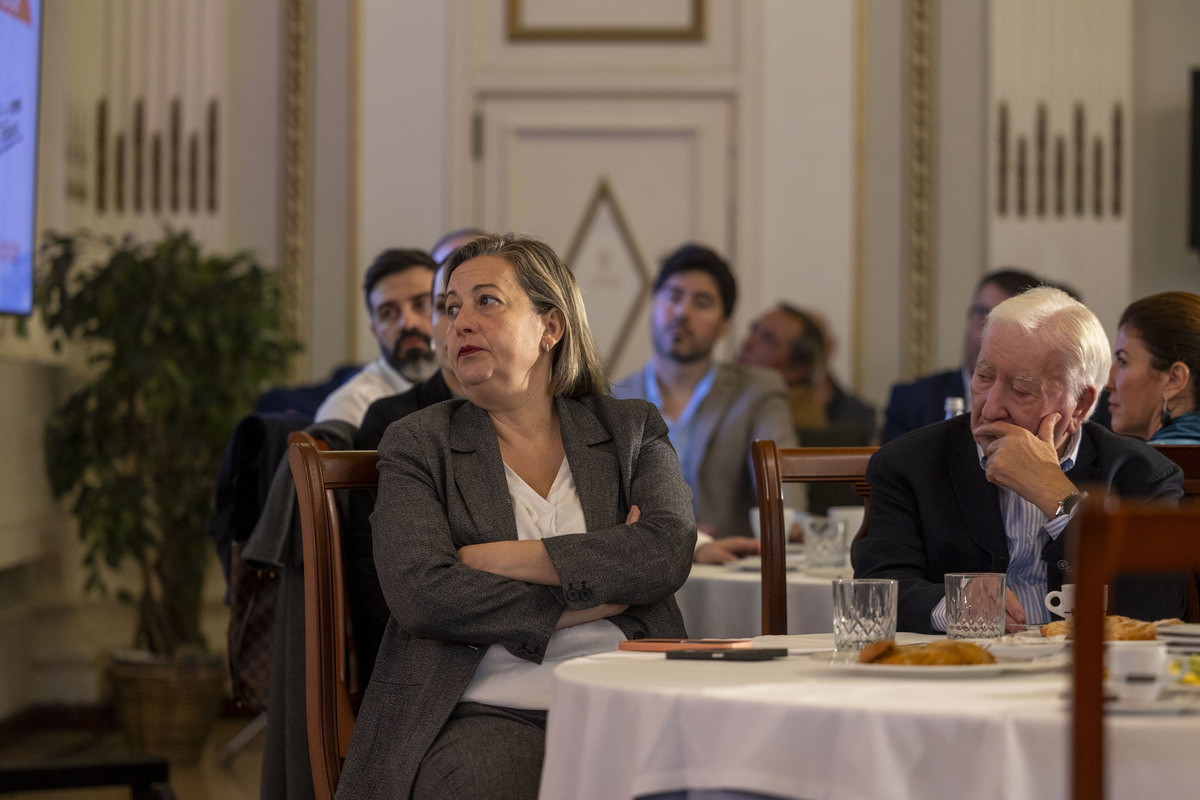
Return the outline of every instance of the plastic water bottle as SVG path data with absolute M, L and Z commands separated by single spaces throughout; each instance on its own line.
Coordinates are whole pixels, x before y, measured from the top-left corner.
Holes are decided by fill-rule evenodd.
M 944 419 L 948 420 L 965 413 L 965 402 L 963 397 L 946 397 L 944 404 L 944 409 L 945 415 Z

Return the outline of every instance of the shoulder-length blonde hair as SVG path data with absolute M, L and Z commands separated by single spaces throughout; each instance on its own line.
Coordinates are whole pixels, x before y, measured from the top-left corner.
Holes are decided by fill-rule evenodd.
M 444 282 L 447 286 L 450 275 L 462 263 L 481 256 L 492 256 L 504 259 L 513 266 L 518 281 L 539 315 L 556 308 L 562 313 L 565 323 L 564 335 L 554 348 L 550 388 L 553 396 L 575 397 L 608 393 L 609 383 L 604 366 L 597 354 L 580 291 L 572 273 L 551 247 L 535 237 L 521 234 L 508 233 L 483 236 L 459 247 L 444 262 Z

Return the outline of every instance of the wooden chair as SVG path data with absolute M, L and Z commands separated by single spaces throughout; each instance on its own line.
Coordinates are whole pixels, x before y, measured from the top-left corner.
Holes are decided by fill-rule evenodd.
M 1151 445 L 1162 454 L 1169 458 L 1182 468 L 1184 475 L 1183 487 L 1184 491 L 1184 502 L 1200 503 L 1200 475 L 1200 445 Z M 1188 604 L 1184 619 L 1189 622 L 1200 622 L 1200 572 L 1193 572 L 1188 587 Z
M 1192 498 L 1200 496 L 1200 445 L 1152 445 L 1159 452 L 1176 463 L 1184 470 L 1184 489 L 1185 497 Z
M 784 483 L 817 483 L 850 482 L 863 500 L 868 515 L 870 507 L 870 488 L 865 479 L 866 466 L 876 447 L 828 448 L 777 448 L 773 440 L 757 440 L 751 445 L 759 503 L 762 556 L 762 631 L 764 635 L 787 634 L 786 587 L 786 564 L 785 557 L 787 533 L 784 529 L 782 487 Z M 867 515 L 854 539 L 855 543 L 867 531 Z
M 1102 670 L 1104 650 L 1102 623 L 1104 587 L 1118 571 L 1131 573 L 1151 571 L 1200 569 L 1200 504 L 1190 504 L 1180 509 L 1120 499 L 1100 491 L 1091 491 L 1079 511 L 1075 553 L 1076 575 L 1074 622 L 1072 753 L 1073 797 L 1077 800 L 1098 800 L 1103 797 L 1105 785 Z
M 344 582 L 341 527 L 336 492 L 343 489 L 378 487 L 377 451 L 333 451 L 304 431 L 289 436 L 289 463 L 297 490 L 303 538 L 306 716 L 311 770 L 317 800 L 332 800 L 354 728 L 357 686 L 349 639 L 348 604 Z

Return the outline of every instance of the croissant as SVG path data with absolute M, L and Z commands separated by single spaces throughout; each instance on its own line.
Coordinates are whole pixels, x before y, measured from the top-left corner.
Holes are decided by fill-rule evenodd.
M 1115 641 L 1153 640 L 1157 638 L 1156 629 L 1157 625 L 1180 624 L 1181 620 L 1168 619 L 1155 622 L 1146 622 L 1119 615 L 1106 615 L 1104 619 L 1104 641 Z M 1063 635 L 1068 639 L 1073 639 L 1073 627 L 1070 620 L 1057 620 L 1041 626 L 1040 630 L 1043 637 Z
M 862 663 L 873 663 L 895 665 L 915 665 L 948 666 L 982 664 L 990 664 L 995 662 L 994 658 L 987 650 L 972 642 L 946 640 L 920 644 L 900 646 L 896 644 L 894 639 L 886 639 L 870 644 L 861 651 L 858 661 Z

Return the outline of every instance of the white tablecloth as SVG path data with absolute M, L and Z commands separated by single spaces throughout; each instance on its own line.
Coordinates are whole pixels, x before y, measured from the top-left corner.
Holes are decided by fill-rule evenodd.
M 556 669 L 541 790 L 541 800 L 615 800 L 674 790 L 726 788 L 808 800 L 886 800 L 890 798 L 1066 798 L 1069 793 L 1069 714 L 1062 696 L 1070 681 L 1066 671 L 936 679 L 889 677 L 837 670 L 807 655 L 765 662 L 675 661 L 660 654 L 619 652 L 566 661 Z M 1175 715 L 1109 715 L 1109 798 L 1196 798 L 1200 793 L 1200 712 Z M 813 647 L 830 647 L 832 635 L 797 637 L 762 637 L 757 644 L 800 643 Z
M 688 579 L 675 596 L 683 616 L 689 637 L 697 638 L 728 638 L 757 636 L 762 633 L 761 612 L 761 577 L 759 571 L 742 571 L 728 566 L 695 564 Z M 788 571 L 787 576 L 787 617 L 789 634 L 832 632 L 832 577 L 812 577 L 801 571 Z M 846 567 L 843 575 L 852 578 L 852 568 Z

